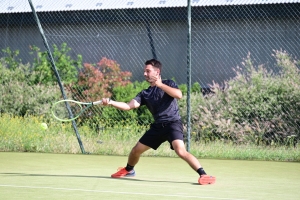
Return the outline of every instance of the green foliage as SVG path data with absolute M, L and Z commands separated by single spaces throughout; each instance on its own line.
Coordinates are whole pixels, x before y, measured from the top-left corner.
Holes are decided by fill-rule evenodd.
M 119 64 L 115 61 L 104 57 L 98 62 L 96 66 L 92 64 L 86 63 L 84 65 L 84 69 L 80 72 L 78 82 L 73 84 L 67 85 L 68 89 L 72 94 L 73 99 L 80 101 L 89 102 L 100 100 L 98 99 L 107 97 L 116 98 L 120 97 L 117 91 L 129 91 L 129 89 L 125 89 L 132 85 L 130 81 L 131 73 L 127 71 L 122 71 Z M 94 107 L 92 111 L 88 115 L 84 115 L 80 117 L 80 123 L 89 124 L 94 127 L 95 121 L 101 122 L 104 120 L 112 121 L 110 120 L 113 119 L 117 122 L 125 120 L 129 118 L 136 119 L 135 111 L 127 111 L 129 112 L 122 111 L 112 108 L 107 107 L 104 109 L 101 107 Z M 128 100 L 128 96 L 127 98 L 118 99 L 118 101 L 124 101 Z M 112 97 L 116 93 L 118 97 Z M 116 88 L 120 88 L 119 90 Z
M 191 89 L 192 135 L 195 140 L 208 142 L 222 140 L 230 143 L 251 145 L 256 144 L 296 146 L 300 138 L 300 106 L 298 102 L 300 98 L 300 87 L 299 60 L 293 60 L 291 56 L 285 52 L 275 51 L 274 55 L 277 65 L 281 70 L 277 73 L 267 70 L 263 65 L 254 66 L 249 55 L 244 61 L 242 66 L 235 69 L 236 77 L 224 83 L 225 88 L 216 83 L 210 85 L 211 94 L 203 96 L 199 83 L 194 83 Z M 9 113 L 16 116 L 41 115 L 48 115 L 51 102 L 58 99 L 61 95 L 51 68 L 47 53 L 34 46 L 31 53 L 37 53 L 33 66 L 23 64 L 17 58 L 19 51 L 12 51 L 8 48 L 2 50 L 6 56 L 0 59 L 0 113 Z M 96 65 L 90 64 L 85 64 L 83 69 L 80 68 L 82 60 L 80 54 L 75 61 L 68 54 L 70 50 L 64 42 L 60 48 L 53 46 L 53 53 L 56 64 L 67 89 L 67 93 L 70 93 L 73 99 L 81 101 L 94 101 L 106 96 L 118 101 L 129 102 L 138 92 L 150 86 L 147 81 L 130 83 L 131 73 L 122 71 L 119 64 L 115 61 L 103 57 Z M 79 119 L 80 127 L 88 126 L 94 130 L 99 130 L 104 127 L 120 127 L 132 124 L 137 127 L 141 125 L 146 126 L 153 121 L 151 114 L 145 106 L 129 111 L 121 111 L 111 107 L 95 106 L 93 110 Z M 186 125 L 187 107 L 186 97 L 178 101 L 182 118 Z M 183 93 L 187 94 L 187 85 L 183 84 L 179 86 Z
M 21 59 L 20 59 L 17 61 L 16 59 L 19 54 L 19 50 L 13 51 L 8 47 L 6 49 L 2 49 L 2 52 L 4 52 L 4 61 L 8 68 L 12 69 L 10 70 L 15 70 L 19 65 L 20 62 L 21 64 Z
M 298 101 L 300 97 L 300 81 L 299 70 L 296 64 L 299 61 L 295 61 L 285 52 L 276 51 L 274 56 L 281 70 L 277 75 L 267 70 L 262 66 L 254 67 L 249 55 L 243 63 L 244 67 L 235 69 L 236 76 L 225 84 L 226 88 L 221 88 L 218 84 L 214 83 L 210 86 L 214 94 L 203 97 L 204 101 L 199 101 L 200 103 L 197 109 L 193 114 L 193 127 L 197 137 L 206 140 L 217 140 L 221 139 L 238 143 L 247 143 L 277 145 L 294 145 L 300 138 L 300 132 L 298 128 L 300 124 L 300 117 L 299 119 L 300 107 Z
M 10 68 L 8 68 L 3 58 L 0 61 L 0 97 L 0 113 L 9 113 L 18 116 L 24 116 L 29 114 L 40 115 L 45 115 L 48 111 L 50 107 L 50 102 L 53 102 L 56 97 L 60 96 L 59 88 L 57 86 L 37 85 L 31 85 L 31 80 L 33 80 L 39 75 L 35 72 L 30 70 L 30 66 L 21 64 L 13 70 Z
M 23 116 L 33 114 L 38 116 L 40 115 L 44 115 L 49 112 L 50 104 L 61 96 L 59 88 L 57 87 L 57 83 L 46 52 L 41 52 L 38 47 L 33 46 L 31 54 L 36 53 L 36 57 L 32 68 L 29 64 L 26 65 L 22 64 L 21 60 L 17 61 L 17 56 L 19 55 L 19 51 L 12 51 L 8 48 L 2 50 L 6 56 L 0 59 L 0 66 L 1 70 L 0 75 L 0 83 L 1 81 L 0 92 L 1 96 L 0 103 L 1 106 L 0 111 L 2 113 L 9 113 L 18 116 Z M 63 43 L 60 50 L 56 45 L 53 45 L 53 54 L 58 70 L 60 70 L 63 75 L 61 76 L 66 83 L 77 81 L 78 74 L 78 70 L 81 66 L 81 56 L 75 61 L 71 59 L 71 57 L 67 55 L 70 50 L 65 43 Z
M 119 102 L 119 100 L 123 101 L 128 102 L 133 98 L 140 92 L 143 90 L 148 88 L 149 87 L 149 83 L 147 81 L 143 81 L 141 82 L 135 81 L 135 82 L 127 84 L 126 86 L 120 86 L 113 88 L 113 93 L 112 98 L 118 100 Z
M 145 106 L 135 109 L 129 111 L 125 111 L 119 110 L 113 107 L 103 107 L 93 107 L 92 114 L 88 116 L 84 116 L 80 118 L 80 123 L 88 124 L 91 126 L 100 127 L 122 123 L 123 124 L 133 123 L 137 123 L 141 125 L 146 125 L 150 124 L 153 120 L 153 118 L 149 110 Z M 113 88 L 111 99 L 118 101 L 124 102 L 128 102 L 137 95 L 140 91 L 149 87 L 149 83 L 145 81 L 141 82 L 137 82 L 131 83 L 126 84 L 128 85 L 122 86 L 117 86 Z
M 201 87 L 199 83 L 198 82 L 194 82 L 192 85 L 191 89 L 191 93 L 200 93 L 201 91 Z M 185 84 L 181 84 L 178 86 L 180 90 L 181 90 L 183 94 L 187 94 L 187 85 Z
M 148 88 L 149 87 L 149 83 L 145 81 L 141 82 L 135 81 L 136 82 L 127 85 L 123 87 L 121 86 L 115 87 L 113 90 L 113 94 L 112 98 L 117 100 L 118 101 L 128 102 L 132 99 L 141 91 Z M 137 109 L 132 110 L 124 112 L 122 112 L 122 116 L 121 117 L 123 117 L 126 119 L 133 119 L 137 120 L 140 124 L 148 124 L 152 122 L 153 122 L 153 118 L 149 110 L 144 106 L 142 106 Z M 120 120 L 120 115 L 118 115 L 119 117 L 116 116 L 118 121 Z
M 69 54 L 71 50 L 66 43 L 62 43 L 59 49 L 54 43 L 53 47 L 53 51 L 52 55 L 55 63 L 56 68 L 60 75 L 61 81 L 66 84 L 75 83 L 78 79 L 78 72 L 82 67 L 82 56 L 77 54 L 77 60 L 74 60 Z M 34 81 L 34 84 L 53 84 L 57 82 L 49 57 L 47 51 L 41 52 L 39 48 L 32 45 L 30 54 L 35 55 L 33 65 L 34 71 L 39 74 Z

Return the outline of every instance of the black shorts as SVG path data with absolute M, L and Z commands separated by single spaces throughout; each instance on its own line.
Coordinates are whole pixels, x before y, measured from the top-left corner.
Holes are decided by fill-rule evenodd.
M 163 123 L 155 123 L 151 124 L 150 129 L 147 131 L 145 133 L 140 139 L 139 142 L 145 145 L 150 147 L 155 150 L 163 143 L 166 141 L 170 142 L 170 147 L 173 151 L 172 142 L 173 141 L 177 139 L 183 140 L 183 125 L 182 123 L 179 119 L 178 121 Z

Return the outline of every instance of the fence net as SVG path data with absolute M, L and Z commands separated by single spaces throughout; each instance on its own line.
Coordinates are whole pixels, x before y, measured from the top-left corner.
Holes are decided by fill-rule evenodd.
M 299 1 L 268 3 L 264 1 L 250 2 L 239 5 L 238 1 L 193 1 L 191 3 L 191 48 L 192 82 L 191 95 L 192 137 L 193 141 L 216 141 L 276 145 L 296 145 L 300 138 L 299 120 L 300 106 L 298 102 L 300 95 L 299 63 L 300 51 L 300 6 Z M 143 72 L 144 62 L 152 58 L 159 59 L 163 63 L 162 78 L 175 80 L 185 96 L 179 102 L 182 119 L 186 128 L 187 105 L 186 101 L 187 83 L 187 36 L 188 32 L 187 1 L 141 1 L 137 0 L 115 1 L 76 1 L 72 0 L 54 1 L 32 0 L 52 53 L 58 71 L 68 98 L 85 102 L 95 101 L 105 97 L 120 101 L 128 102 L 141 90 L 147 88 L 148 84 L 144 81 Z M 27 114 L 48 115 L 52 103 L 62 99 L 44 44 L 28 2 L 24 0 L 7 1 L 0 1 L 1 8 L 0 21 L 1 66 L 14 71 L 18 70 L 25 76 L 21 88 L 16 88 L 10 78 L 5 78 L 4 69 L 1 78 L 3 83 L 1 87 L 1 113 L 10 113 L 23 116 Z M 127 112 L 101 106 L 93 107 L 92 114 L 84 115 L 75 121 L 79 127 L 85 123 L 97 129 L 122 123 L 135 123 L 139 125 L 147 125 L 153 121 L 149 112 L 144 108 Z M 8 104 L 17 92 L 22 95 L 22 103 L 15 105 Z M 14 77 L 21 81 L 23 77 Z

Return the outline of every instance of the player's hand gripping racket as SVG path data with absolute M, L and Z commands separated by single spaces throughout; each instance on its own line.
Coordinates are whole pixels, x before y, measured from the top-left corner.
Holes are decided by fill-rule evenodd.
M 76 119 L 88 109 L 94 105 L 102 104 L 102 100 L 94 102 L 81 102 L 73 100 L 67 100 L 62 100 L 55 102 L 52 106 L 51 111 L 55 119 L 59 120 L 60 121 L 65 121 L 63 122 L 71 121 Z

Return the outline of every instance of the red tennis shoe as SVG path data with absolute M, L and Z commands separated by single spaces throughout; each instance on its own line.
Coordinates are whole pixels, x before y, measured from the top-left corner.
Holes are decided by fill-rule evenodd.
M 216 177 L 207 175 L 201 175 L 198 180 L 198 183 L 201 185 L 214 184 L 216 180 Z
M 135 176 L 135 172 L 134 170 L 128 171 L 124 168 L 126 167 L 122 168 L 119 168 L 117 172 L 111 175 L 112 178 L 118 178 L 127 177 L 131 177 Z

